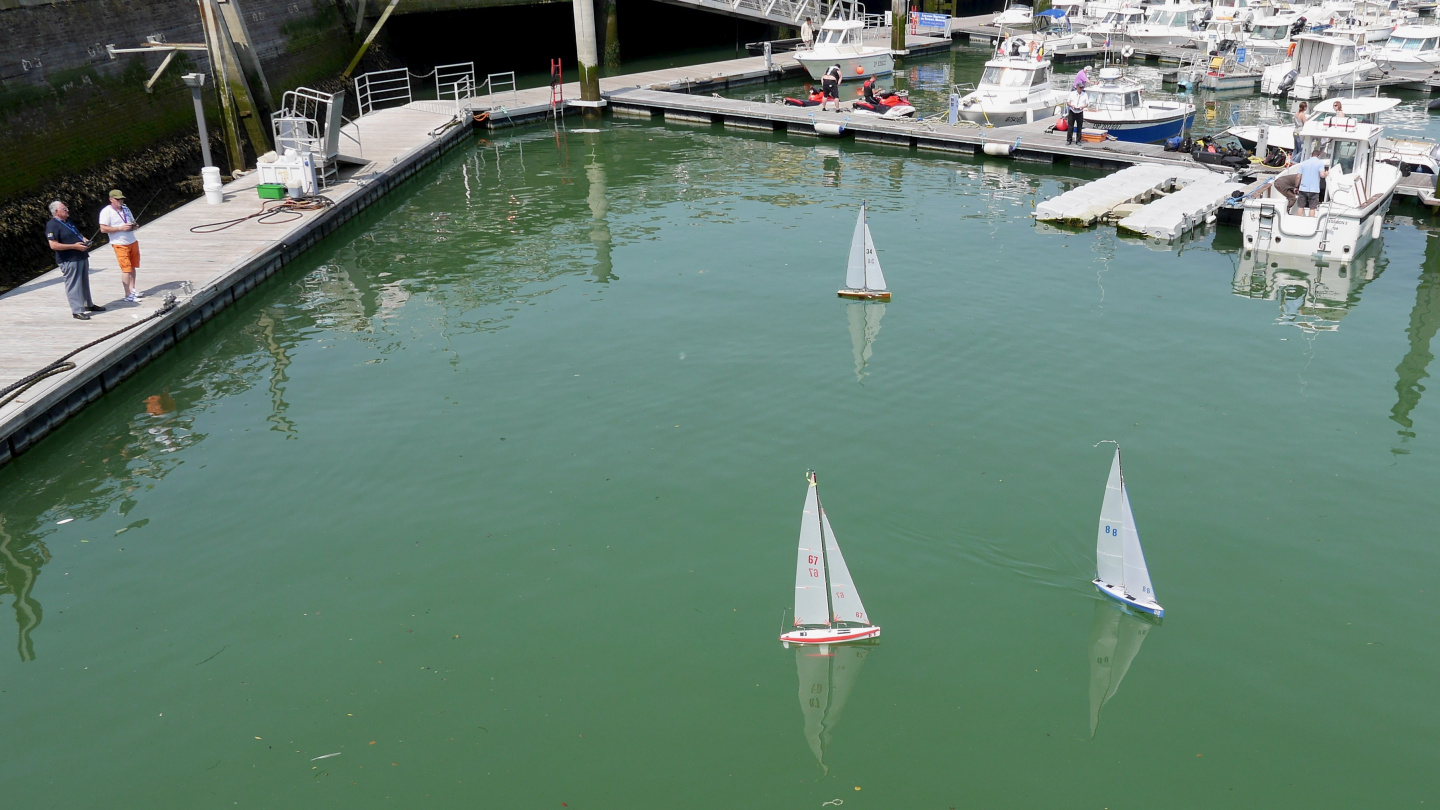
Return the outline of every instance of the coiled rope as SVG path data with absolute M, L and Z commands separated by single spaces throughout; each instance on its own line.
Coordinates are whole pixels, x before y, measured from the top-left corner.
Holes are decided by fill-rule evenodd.
M 195 226 L 189 229 L 191 233 L 202 234 L 217 233 L 252 219 L 256 220 L 259 224 L 276 225 L 289 223 L 301 218 L 304 212 L 325 210 L 334 205 L 334 201 L 322 195 L 313 195 L 298 199 L 291 199 L 268 201 L 262 205 L 259 211 L 239 218 Z
M 75 355 L 145 323 L 168 313 L 176 307 L 177 302 L 174 294 L 167 294 L 160 308 L 143 318 L 83 345 L 75 349 L 37 371 L 0 390 L 0 407 L 5 406 L 42 380 L 77 368 L 76 364 L 69 360 Z

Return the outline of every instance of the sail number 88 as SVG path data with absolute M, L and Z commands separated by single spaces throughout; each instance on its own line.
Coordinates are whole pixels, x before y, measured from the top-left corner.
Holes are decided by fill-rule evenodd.
M 1109 535 L 1118 536 L 1118 529 L 1115 529 L 1108 525 L 1106 525 L 1104 529 L 1105 533 Z

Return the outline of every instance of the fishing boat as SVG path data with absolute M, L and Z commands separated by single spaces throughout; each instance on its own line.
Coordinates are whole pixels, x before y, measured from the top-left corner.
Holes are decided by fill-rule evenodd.
M 1383 134 L 1377 146 L 1376 161 L 1395 165 L 1403 175 L 1410 173 L 1435 174 L 1440 173 L 1440 144 L 1432 140 L 1419 138 L 1391 137 Z M 1362 123 L 1380 125 L 1380 115 L 1401 104 L 1399 99 L 1384 97 L 1367 97 L 1343 98 L 1336 97 L 1322 101 L 1314 105 L 1310 120 L 1319 121 L 1338 115 Z M 1247 149 L 1259 153 L 1259 143 L 1263 136 L 1267 147 L 1274 147 L 1289 153 L 1294 149 L 1294 125 L 1277 123 L 1237 125 L 1223 133 L 1233 136 Z M 1335 108 L 1338 103 L 1341 109 L 1338 113 Z
M 1321 99 L 1330 91 L 1367 78 L 1378 69 L 1376 63 L 1358 50 L 1355 42 L 1347 38 L 1317 34 L 1302 34 L 1294 38 L 1294 51 L 1286 61 L 1267 68 L 1261 76 L 1261 92 L 1270 95 L 1288 95 L 1298 99 Z
M 982 125 L 996 127 L 1024 124 L 1059 114 L 1065 95 L 1051 84 L 1051 62 L 1038 52 L 1038 46 L 1034 54 L 1027 50 L 1018 55 L 1001 52 L 986 63 L 978 86 L 959 100 L 958 118 Z
M 1191 5 L 1166 5 L 1152 8 L 1150 15 L 1144 22 L 1128 26 L 1124 36 L 1136 45 L 1156 46 L 1182 45 L 1187 43 L 1203 28 L 1206 17 L 1210 10 L 1209 6 Z
M 779 639 L 786 648 L 791 644 L 811 645 L 844 643 L 879 637 L 881 627 L 871 625 L 819 499 L 816 474 L 809 470 L 807 477 L 809 486 L 803 509 L 798 548 L 793 624 L 796 629 L 781 635 Z
M 1240 227 L 1245 248 L 1264 253 L 1310 256 L 1330 261 L 1350 262 L 1371 241 L 1380 237 L 1385 215 L 1401 176 L 1399 167 L 1377 160 L 1384 127 L 1343 116 L 1334 115 L 1306 122 L 1301 131 L 1297 152 L 1308 156 L 1318 149 L 1328 169 L 1324 198 L 1313 217 L 1288 211 L 1288 202 L 1270 186 L 1246 199 Z M 1299 171 L 1294 165 L 1282 175 Z
M 853 688 L 866 658 L 879 645 L 861 643 L 841 645 L 800 646 L 796 648 L 797 672 L 805 738 L 821 767 L 828 771 L 824 756 L 832 741 L 833 734 L 849 695 Z
M 1146 637 L 1160 623 L 1146 616 L 1136 615 L 1112 603 L 1097 601 L 1094 609 L 1090 645 L 1090 731 L 1092 740 L 1098 728 L 1102 708 L 1116 693 Z
M 1120 450 L 1117 443 L 1102 505 L 1097 538 L 1097 576 L 1092 582 L 1101 593 L 1137 610 L 1162 618 L 1165 612 L 1156 600 L 1135 524 L 1122 472 Z
M 888 45 L 870 45 L 863 42 L 862 33 L 865 25 L 860 19 L 827 19 L 817 31 L 812 48 L 795 51 L 795 58 L 814 80 L 820 80 L 831 65 L 840 64 L 843 77 L 884 75 L 893 72 L 894 58 Z
M 838 291 L 838 295 L 844 298 L 883 301 L 890 301 L 891 294 L 887 287 L 868 226 L 866 203 L 862 202 L 853 236 L 847 267 L 846 287 Z
M 1194 123 L 1195 105 L 1180 102 L 1145 100 L 1143 85 L 1138 81 L 1124 76 L 1119 68 L 1110 67 L 1100 69 L 1097 84 L 1085 88 L 1091 100 L 1085 115 L 1085 126 L 1105 130 L 1118 140 L 1142 143 L 1160 141 L 1185 132 Z
M 1118 46 L 1125 40 L 1126 34 L 1130 28 L 1145 23 L 1145 10 L 1138 6 L 1122 5 L 1122 6 L 1108 10 L 1100 20 L 1085 30 L 1090 36 L 1105 47 Z
M 1432 24 L 1400 25 L 1393 32 L 1383 47 L 1375 53 L 1376 61 L 1393 67 L 1410 68 L 1433 68 L 1440 64 L 1440 25 Z
M 1050 54 L 1093 48 L 1093 42 L 1090 36 L 1077 32 L 1073 27 L 1070 19 L 1064 12 L 1057 9 L 1049 9 L 1034 16 L 1032 33 L 1015 33 L 1004 39 L 997 50 L 998 53 Z
M 1002 27 L 1022 26 L 1031 24 L 1033 11 L 1031 7 L 1020 3 L 1010 2 L 1003 11 L 996 16 L 989 24 Z

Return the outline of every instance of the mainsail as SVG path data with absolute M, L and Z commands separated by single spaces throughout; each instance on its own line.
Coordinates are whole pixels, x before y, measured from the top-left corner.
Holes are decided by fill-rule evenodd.
M 850 289 L 866 289 L 867 254 L 873 254 L 873 249 L 866 221 L 866 204 L 862 202 L 852 240 L 847 269 L 846 286 Z
M 821 519 L 817 487 L 812 477 L 808 490 L 803 511 L 798 547 L 795 596 L 793 621 L 796 626 L 830 624 L 826 589 L 825 566 L 821 538 Z
M 821 521 L 829 570 L 829 585 L 831 592 L 832 620 L 839 622 L 852 622 L 869 623 L 868 618 L 827 518 L 822 509 Z
M 1122 585 L 1125 581 L 1123 534 L 1125 530 L 1125 520 L 1129 516 L 1128 501 L 1124 489 L 1119 450 L 1117 446 L 1106 488 L 1099 523 L 1097 539 L 1097 577 L 1103 583 L 1109 585 Z

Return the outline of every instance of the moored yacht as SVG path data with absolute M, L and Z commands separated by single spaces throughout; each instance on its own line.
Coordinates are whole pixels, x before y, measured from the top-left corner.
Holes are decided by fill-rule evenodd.
M 1267 186 L 1265 196 L 1255 195 L 1245 201 L 1241 224 L 1244 247 L 1262 253 L 1313 256 L 1334 261 L 1350 261 L 1369 243 L 1380 236 L 1384 217 L 1400 178 L 1399 168 L 1376 160 L 1384 128 L 1348 117 L 1332 116 L 1308 121 L 1300 133 L 1300 149 L 1305 156 L 1319 149 L 1328 168 L 1324 196 L 1314 217 L 1290 212 L 1285 198 Z M 1298 167 L 1290 167 L 1284 174 L 1298 172 Z
M 1086 127 L 1103 129 L 1118 140 L 1144 143 L 1158 141 L 1177 135 L 1182 135 L 1193 123 L 1195 111 L 1194 105 L 1169 100 L 1159 101 L 1144 99 L 1144 87 L 1139 81 L 1123 76 L 1119 68 L 1110 67 L 1100 69 L 1097 83 L 1086 88 L 1091 102 L 1085 116 Z
M 824 22 L 816 34 L 813 46 L 809 49 L 795 51 L 795 58 L 806 70 L 813 79 L 820 80 L 826 69 L 835 64 L 839 64 L 844 77 L 885 75 L 893 72 L 894 58 L 888 46 L 870 45 L 863 42 L 862 35 L 864 24 L 861 20 L 830 19 Z
M 1051 62 L 1046 58 L 1028 54 L 1018 56 L 998 55 L 986 62 L 978 87 L 959 100 L 959 117 L 983 125 L 1004 126 L 1028 123 L 1057 113 L 1064 99 L 1063 93 L 1051 85 Z
M 1435 67 L 1440 64 L 1440 24 L 1424 24 L 1402 25 L 1394 30 L 1382 48 L 1372 54 L 1377 62 L 1403 68 Z
M 1209 6 L 1191 5 L 1168 5 L 1152 8 L 1150 15 L 1143 23 L 1128 26 L 1124 37 L 1138 45 L 1181 45 L 1189 42 L 1201 29 L 1209 10 Z
M 1261 91 L 1270 95 L 1290 95 L 1298 99 L 1315 99 L 1324 97 L 1330 90 L 1367 78 L 1377 67 L 1374 61 L 1357 51 L 1356 43 L 1346 38 L 1317 34 L 1303 34 L 1294 38 L 1295 47 L 1289 59 L 1266 69 L 1261 78 Z

